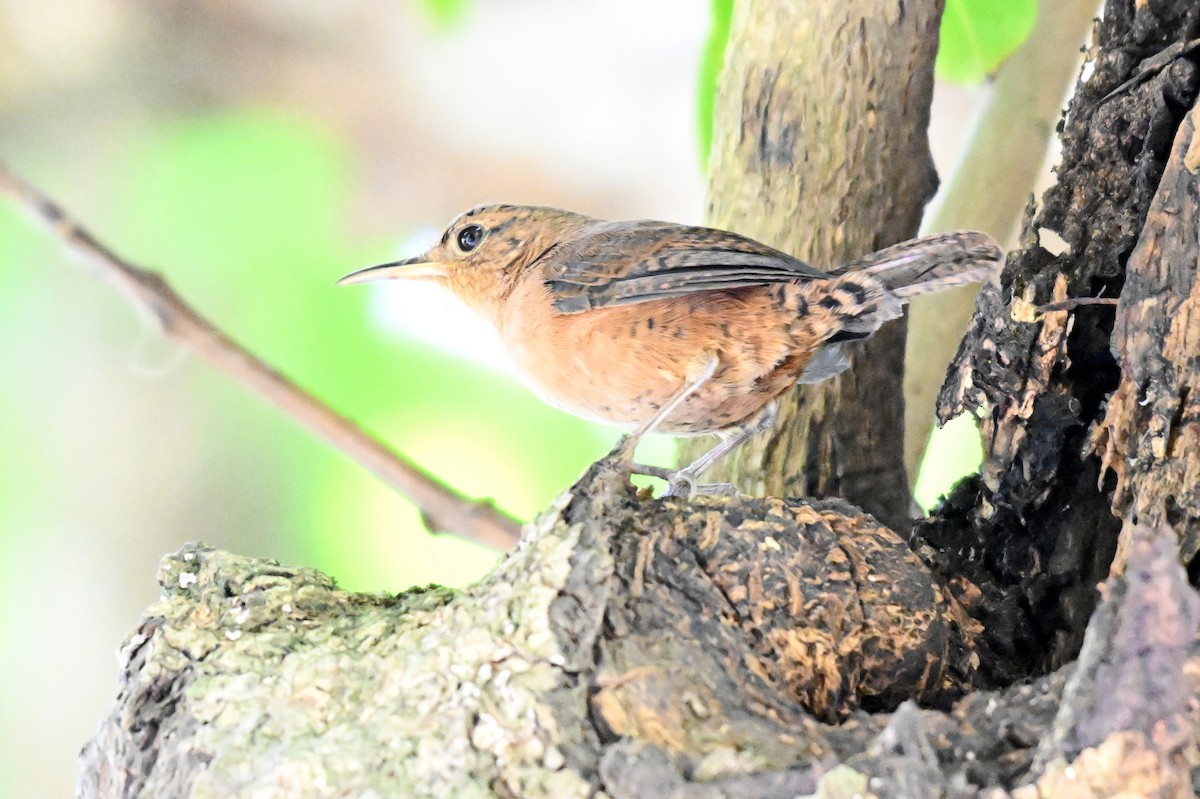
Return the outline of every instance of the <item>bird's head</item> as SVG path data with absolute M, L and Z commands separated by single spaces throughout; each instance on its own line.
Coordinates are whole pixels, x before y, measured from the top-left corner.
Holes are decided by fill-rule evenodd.
M 488 318 L 495 319 L 499 307 L 524 273 L 556 245 L 568 240 L 582 227 L 596 220 L 556 208 L 508 205 L 482 205 L 465 212 L 454 219 L 434 246 L 416 257 L 366 268 L 349 274 L 338 281 L 339 285 L 386 279 L 428 280 L 442 283 L 468 305 Z

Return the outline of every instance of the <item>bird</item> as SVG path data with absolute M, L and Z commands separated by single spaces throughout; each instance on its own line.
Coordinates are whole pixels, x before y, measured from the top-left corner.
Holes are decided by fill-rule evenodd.
M 438 282 L 495 328 L 519 376 L 543 400 L 578 416 L 629 431 L 632 445 L 651 429 L 683 437 L 715 432 L 722 439 L 709 451 L 683 469 L 632 468 L 668 480 L 670 494 L 704 490 L 697 480 L 712 464 L 770 425 L 780 396 L 797 384 L 815 384 L 850 367 L 842 345 L 870 337 L 914 296 L 983 280 L 996 271 L 1005 254 L 993 238 L 975 230 L 939 234 L 902 242 L 830 269 L 819 269 L 777 249 L 731 231 L 652 220 L 609 221 L 551 207 L 485 203 L 457 215 L 432 247 L 415 257 L 364 268 L 342 277 L 339 286 L 389 278 Z

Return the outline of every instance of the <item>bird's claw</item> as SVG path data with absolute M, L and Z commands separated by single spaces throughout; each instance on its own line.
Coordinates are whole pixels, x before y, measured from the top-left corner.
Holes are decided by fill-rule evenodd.
M 673 473 L 668 479 L 668 488 L 663 497 L 675 496 L 687 499 L 697 495 L 733 495 L 738 493 L 736 486 L 731 483 L 720 483 L 700 484 L 695 475 L 685 470 L 680 470 Z
M 722 483 L 700 484 L 696 475 L 687 469 L 670 469 L 662 467 L 631 463 L 631 473 L 644 475 L 663 480 L 669 485 L 662 496 L 667 497 L 681 497 L 686 499 L 696 495 L 733 495 L 739 492 L 733 483 Z
M 672 472 L 668 479 L 668 487 L 663 496 L 676 496 L 687 499 L 697 492 L 698 486 L 696 477 L 684 470 L 680 470 Z
M 649 476 L 665 481 L 669 486 L 662 496 L 676 496 L 688 498 L 697 493 L 708 493 L 707 486 L 698 486 L 696 477 L 686 469 L 675 470 L 662 467 L 631 463 L 631 473 Z

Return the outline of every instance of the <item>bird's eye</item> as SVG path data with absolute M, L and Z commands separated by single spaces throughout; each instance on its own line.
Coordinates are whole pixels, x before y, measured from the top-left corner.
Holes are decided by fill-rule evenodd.
M 477 248 L 483 238 L 484 232 L 484 228 L 477 224 L 472 224 L 462 229 L 457 236 L 457 243 L 460 250 L 465 253 L 470 252 Z

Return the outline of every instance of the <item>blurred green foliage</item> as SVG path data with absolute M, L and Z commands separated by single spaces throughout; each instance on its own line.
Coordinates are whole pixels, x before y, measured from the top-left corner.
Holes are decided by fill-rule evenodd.
M 914 499 L 925 512 L 932 511 L 952 486 L 964 477 L 978 472 L 983 458 L 982 444 L 975 419 L 967 414 L 953 419 L 943 427 L 934 430 L 930 437 L 926 452 L 914 485 Z
M 698 82 L 697 115 L 697 126 L 702 164 L 707 165 L 711 150 L 713 134 L 713 122 L 718 78 L 724 62 L 724 54 L 729 35 L 732 16 L 733 0 L 712 0 L 710 30 L 703 49 Z
M 547 407 L 502 372 L 459 360 L 419 342 L 394 339 L 371 329 L 367 290 L 335 288 L 334 280 L 353 269 L 395 255 L 392 242 L 355 240 L 340 226 L 348 196 L 349 154 L 340 142 L 313 122 L 260 109 L 180 120 L 132 138 L 112 164 L 113 190 L 108 217 L 97 232 L 137 264 L 164 264 L 166 276 L 184 297 L 226 332 L 342 412 L 351 415 L 425 468 L 472 496 L 489 497 L 520 519 L 533 515 L 610 444 L 613 435 Z M 313 554 L 311 565 L 327 570 L 348 588 L 397 590 L 414 583 L 465 584 L 485 572 L 497 555 L 463 540 L 426 534 L 416 509 L 357 466 L 325 449 L 279 442 L 262 458 L 261 467 L 277 471 L 290 506 L 283 514 Z M 369 290 L 402 291 L 393 282 Z M 249 464 L 227 464 L 228 469 L 252 468 Z
M 30 537 L 19 533 L 31 528 L 31 521 L 43 518 L 55 501 L 54 494 L 58 487 L 44 477 L 55 472 L 55 453 L 43 445 L 41 428 L 30 416 L 30 409 L 12 392 L 0 390 L 0 414 L 4 455 L 0 460 L 0 554 L 6 563 L 22 560 L 17 551 Z M 24 270 L 16 268 L 0 268 L 0 314 L 6 331 L 35 328 L 41 323 L 30 319 L 39 309 L 53 306 L 52 288 Z M 54 261 L 56 244 L 28 221 L 11 203 L 0 203 L 0 248 L 5 264 L 31 264 Z M 15 380 L 38 369 L 38 354 L 27 340 L 15 335 L 0 336 L 0 361 L 19 365 L 10 378 Z M 0 623 L 4 612 L 22 613 L 15 605 L 0 611 Z
M 473 0 L 419 0 L 418 6 L 435 27 L 443 32 L 451 30 L 465 19 L 473 5 Z
M 1036 21 L 1038 0 L 946 0 L 941 25 L 940 47 L 935 67 L 938 77 L 958 83 L 976 83 L 985 79 L 1028 38 Z

